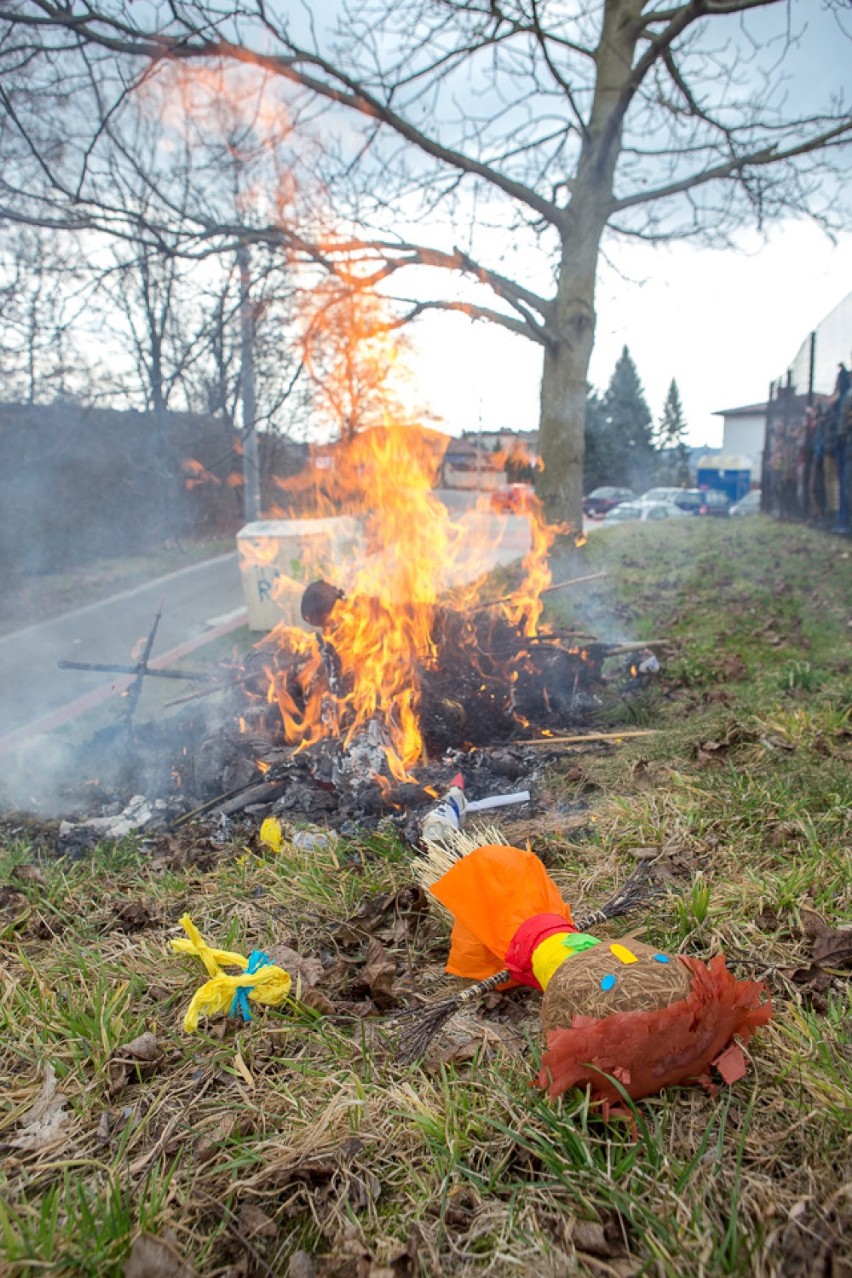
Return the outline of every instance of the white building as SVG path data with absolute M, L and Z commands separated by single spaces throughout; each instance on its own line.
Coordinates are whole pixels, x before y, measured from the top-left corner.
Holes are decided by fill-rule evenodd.
M 767 408 L 767 403 L 764 402 L 716 411 L 714 415 L 723 417 L 723 439 L 721 452 L 725 455 L 747 456 L 750 462 L 752 483 L 760 484 L 762 469 L 762 458 L 765 436 Z

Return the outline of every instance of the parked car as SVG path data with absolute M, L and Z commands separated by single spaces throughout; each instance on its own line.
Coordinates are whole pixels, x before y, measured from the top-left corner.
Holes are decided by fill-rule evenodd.
M 583 499 L 583 513 L 591 517 L 603 517 L 614 507 L 623 502 L 635 501 L 635 493 L 627 488 L 608 486 L 603 486 L 595 489 Z
M 632 503 L 622 503 L 610 510 L 604 518 L 604 527 L 630 521 L 654 521 L 666 519 L 685 517 L 685 512 L 673 503 L 669 502 L 634 502 Z
M 703 493 L 698 489 L 680 489 L 675 500 L 680 509 L 686 513 L 692 515 L 697 515 L 701 513 L 701 508 L 703 504 Z
M 760 512 L 761 502 L 761 492 L 758 490 L 752 490 L 741 499 L 730 507 L 729 515 L 734 516 L 743 516 L 757 514 Z
M 731 503 L 726 494 L 720 491 L 711 489 L 709 490 L 699 490 L 701 497 L 701 505 L 696 513 L 700 516 L 728 517 L 730 511 Z
M 654 504 L 658 503 L 679 504 L 678 499 L 683 497 L 683 495 L 687 490 L 676 487 L 657 487 L 649 490 L 642 494 L 638 501 L 643 504 Z
M 675 504 L 686 513 L 696 515 L 727 516 L 730 504 L 728 497 L 722 492 L 714 490 L 660 487 L 649 490 L 640 497 L 641 503 L 658 502 L 667 502 Z

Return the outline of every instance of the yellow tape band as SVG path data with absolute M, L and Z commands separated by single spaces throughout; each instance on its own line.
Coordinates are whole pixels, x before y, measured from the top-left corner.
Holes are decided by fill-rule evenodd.
M 599 944 L 598 939 L 583 933 L 556 933 L 546 939 L 532 951 L 532 969 L 537 980 L 544 991 L 559 967 L 575 954 Z

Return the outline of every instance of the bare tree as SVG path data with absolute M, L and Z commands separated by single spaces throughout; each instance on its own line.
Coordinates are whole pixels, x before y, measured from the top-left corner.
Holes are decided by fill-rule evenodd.
M 89 304 L 93 290 L 91 278 L 74 238 L 29 227 L 8 227 L 0 239 L 0 398 L 35 403 L 90 393 L 96 365 L 84 355 L 79 321 Z
M 300 110 L 325 102 L 332 113 L 325 127 L 340 166 L 329 178 L 338 201 L 352 172 L 366 173 L 351 208 L 362 229 L 357 237 L 339 231 L 320 244 L 292 220 L 256 230 L 332 268 L 359 247 L 364 258 L 356 286 L 387 286 L 404 268 L 426 266 L 462 274 L 476 286 L 468 297 L 401 298 L 400 322 L 437 307 L 496 322 L 537 343 L 542 351 L 540 447 L 545 465 L 538 482 L 550 516 L 580 520 L 587 375 L 595 328 L 595 278 L 606 235 L 725 237 L 749 215 L 762 224 L 772 216 L 805 211 L 829 221 L 835 157 L 852 138 L 852 121 L 840 90 L 824 84 L 825 104 L 805 102 L 785 84 L 784 58 L 806 34 L 804 18 L 815 10 L 807 0 L 581 0 L 569 7 L 557 0 L 368 0 L 340 7 L 334 28 L 313 19 L 310 6 L 269 6 L 262 0 L 220 4 L 191 0 L 154 9 L 124 0 L 0 0 L 6 23 L 0 54 L 18 75 L 69 59 L 114 91 L 107 110 L 115 110 L 140 74 L 154 75 L 165 60 L 250 64 L 290 85 Z M 462 224 L 469 242 L 425 244 L 402 229 L 420 218 Z M 539 241 L 550 268 L 536 282 L 505 248 L 528 236 Z M 49 154 L 49 140 L 28 132 L 18 113 L 14 125 L 32 153 Z M 70 186 L 55 168 L 49 172 L 52 199 L 60 205 Z M 88 200 L 108 219 L 109 202 L 90 180 Z M 243 233 L 221 221 L 206 234 Z M 339 110 L 364 127 L 334 123 Z M 845 0 L 826 0 L 839 14 Z

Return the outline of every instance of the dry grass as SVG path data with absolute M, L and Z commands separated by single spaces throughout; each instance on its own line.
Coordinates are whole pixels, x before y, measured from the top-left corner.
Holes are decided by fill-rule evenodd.
M 312 852 L 263 852 L 251 834 L 243 847 L 212 848 L 200 832 L 145 853 L 127 842 L 75 865 L 53 860 L 34 829 L 5 825 L 0 927 L 3 984 L 0 1245 L 8 1274 L 120 1274 L 137 1233 L 163 1236 L 201 1275 L 347 1275 L 377 1278 L 421 1274 L 743 1275 L 838 1278 L 849 1271 L 850 1105 L 849 996 L 843 968 L 810 966 L 816 916 L 835 926 L 849 917 L 849 650 L 842 607 L 849 571 L 835 543 L 797 532 L 795 568 L 768 619 L 783 641 L 742 647 L 739 594 L 727 610 L 717 582 L 735 537 L 739 573 L 784 575 L 784 529 L 744 520 L 739 527 L 688 528 L 677 543 L 646 541 L 638 568 L 634 543 L 604 534 L 610 576 L 595 605 L 642 609 L 641 625 L 661 627 L 666 613 L 641 598 L 665 555 L 667 581 L 681 582 L 675 633 L 690 634 L 645 710 L 660 736 L 564 755 L 550 770 L 554 825 L 511 831 L 531 840 L 571 899 L 592 905 L 628 875 L 638 856 L 657 856 L 671 889 L 631 923 L 657 944 L 700 956 L 725 950 L 737 975 L 768 981 L 776 1018 L 751 1044 L 748 1077 L 712 1099 L 698 1091 L 677 1091 L 636 1107 L 637 1135 L 593 1117 L 582 1094 L 552 1104 L 530 1086 L 539 1054 L 536 997 L 515 991 L 453 1025 L 421 1067 L 395 1066 L 380 1007 L 445 988 L 446 922 L 420 910 L 408 854 L 390 835 Z M 311 960 L 321 999 L 258 1012 L 251 1026 L 223 1018 L 193 1037 L 181 1029 L 183 1010 L 203 977 L 199 962 L 167 953 L 185 909 L 212 943 L 241 950 L 285 944 Z M 62 1096 L 55 1138 L 30 1151 L 16 1146 L 52 1067 Z M 127 1065 L 126 1045 L 147 1031 L 156 1037 L 155 1059 Z M 833 613 L 810 614 L 816 586 L 831 594 Z M 717 675 L 735 656 L 749 667 L 740 678 Z M 693 580 L 696 553 L 718 564 Z M 810 671 L 788 674 L 804 651 Z M 795 656 L 785 647 L 795 617 Z M 559 826 L 567 799 L 575 815 Z

